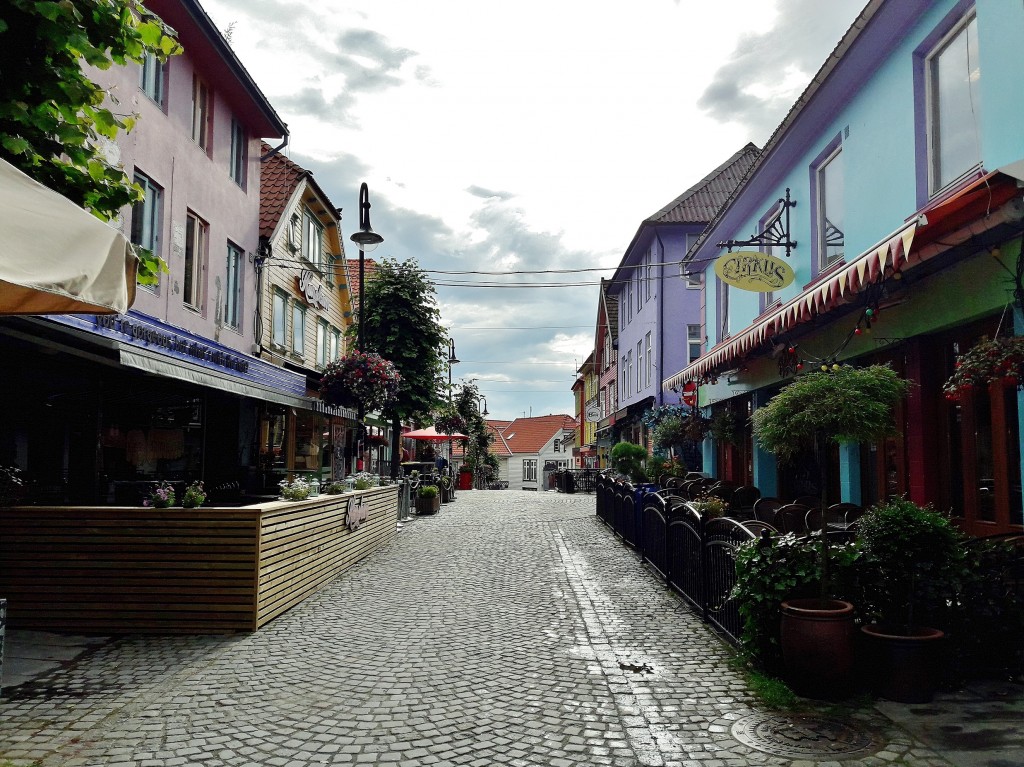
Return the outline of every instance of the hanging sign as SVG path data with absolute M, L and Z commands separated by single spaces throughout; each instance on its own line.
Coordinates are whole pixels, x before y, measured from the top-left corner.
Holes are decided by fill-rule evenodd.
M 758 251 L 737 251 L 723 255 L 715 261 L 714 267 L 716 275 L 723 281 L 732 286 L 754 292 L 771 292 L 779 290 L 793 283 L 795 276 L 793 269 L 783 260 Z
M 601 409 L 599 404 L 589 404 L 585 410 L 585 420 L 588 422 L 598 422 L 601 418 Z

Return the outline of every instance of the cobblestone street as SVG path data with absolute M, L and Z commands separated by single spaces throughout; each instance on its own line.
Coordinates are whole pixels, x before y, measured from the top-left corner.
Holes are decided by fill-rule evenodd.
M 242 765 L 391 764 L 407 766 L 567 765 L 838 765 L 834 759 L 771 755 L 744 745 L 732 735 L 735 721 L 760 712 L 741 675 L 730 668 L 731 652 L 595 518 L 593 495 L 467 491 L 436 515 L 406 522 L 395 541 L 312 598 L 254 634 L 216 637 L 129 637 L 112 640 L 49 675 L 7 691 L 0 703 L 0 765 L 152 767 Z M 950 765 L 910 738 L 871 707 L 845 717 L 846 721 L 873 738 L 870 753 L 842 764 Z

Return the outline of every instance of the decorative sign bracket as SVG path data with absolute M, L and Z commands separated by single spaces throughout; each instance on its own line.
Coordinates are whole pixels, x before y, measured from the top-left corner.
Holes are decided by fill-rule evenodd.
M 727 248 L 730 253 L 734 247 L 784 247 L 787 259 L 791 254 L 791 250 L 797 246 L 797 242 L 790 239 L 790 208 L 795 207 L 797 202 L 790 200 L 790 188 L 786 188 L 785 196 L 777 201 L 778 209 L 774 215 L 765 223 L 762 231 L 746 240 L 730 240 L 719 242 L 716 246 Z

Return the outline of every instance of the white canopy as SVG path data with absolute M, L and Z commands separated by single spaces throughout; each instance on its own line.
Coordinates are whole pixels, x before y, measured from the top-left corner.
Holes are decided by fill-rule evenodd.
M 81 313 L 86 314 L 125 313 L 134 301 L 138 260 L 124 235 L 59 194 L 35 181 L 7 162 L 0 160 L 0 315 Z

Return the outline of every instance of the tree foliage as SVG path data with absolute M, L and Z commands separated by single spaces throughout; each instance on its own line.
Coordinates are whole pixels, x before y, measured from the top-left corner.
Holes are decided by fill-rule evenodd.
M 82 65 L 103 69 L 142 60 L 153 54 L 162 60 L 181 51 L 173 31 L 143 7 L 140 0 L 66 0 L 55 2 L 32 0 L 7 0 L 0 22 L 0 157 L 105 221 L 115 217 L 124 206 L 140 200 L 143 192 L 126 174 L 122 167 L 109 159 L 103 143 L 114 140 L 120 130 L 131 130 L 135 117 L 119 112 L 114 98 L 89 78 Z M 140 282 L 155 280 L 160 261 L 150 254 L 141 254 Z M 109 95 L 113 108 L 104 105 Z
M 391 421 L 395 432 L 393 448 L 392 475 L 397 475 L 399 454 L 397 435 L 401 421 L 427 421 L 444 401 L 440 394 L 446 384 L 441 377 L 446 367 L 440 352 L 447 349 L 448 336 L 441 324 L 434 285 L 414 260 L 399 262 L 393 258 L 379 261 L 376 272 L 363 286 L 363 303 L 350 330 L 351 340 L 355 342 L 362 323 L 366 351 L 373 351 L 394 364 L 402 378 L 395 399 L 383 409 L 383 415 Z
M 764 406 L 755 410 L 752 418 L 754 433 L 761 447 L 783 459 L 789 459 L 805 448 L 812 447 L 819 435 L 832 442 L 871 442 L 895 432 L 893 414 L 895 406 L 909 391 L 910 383 L 886 365 L 874 365 L 862 368 L 847 366 L 805 374 L 792 381 Z
M 452 407 L 464 423 L 463 432 L 470 438 L 465 442 L 464 464 L 473 470 L 474 474 L 479 473 L 487 474 L 486 468 L 496 472 L 499 467 L 498 458 L 489 452 L 489 448 L 494 438 L 488 427 L 480 409 L 480 391 L 474 380 L 461 382 L 453 387 L 452 398 Z

